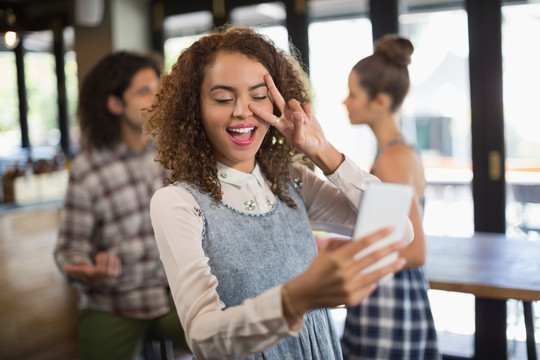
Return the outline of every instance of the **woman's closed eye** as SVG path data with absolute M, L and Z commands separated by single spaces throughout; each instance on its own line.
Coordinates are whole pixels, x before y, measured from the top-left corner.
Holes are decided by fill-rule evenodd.
M 225 98 L 227 99 L 222 98 L 218 98 L 214 100 L 217 101 L 215 102 L 222 104 L 227 104 L 232 102 L 234 100 L 231 98 Z
M 216 98 L 213 100 L 220 104 L 227 104 L 231 103 L 236 99 L 232 98 Z M 252 99 L 255 101 L 262 101 L 267 99 L 269 97 L 265 94 L 261 95 L 259 95 L 251 96 L 251 100 Z

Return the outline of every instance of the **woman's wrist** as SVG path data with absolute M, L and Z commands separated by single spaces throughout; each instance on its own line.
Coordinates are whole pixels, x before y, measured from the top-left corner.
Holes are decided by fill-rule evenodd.
M 283 314 L 288 323 L 290 328 L 295 328 L 301 326 L 304 315 L 307 310 L 301 310 L 305 307 L 301 305 L 294 295 L 294 291 L 291 292 L 291 285 L 289 281 L 281 286 L 281 295 L 283 310 Z
M 331 144 L 325 149 L 321 149 L 320 153 L 314 154 L 311 158 L 312 162 L 323 171 L 324 175 L 330 175 L 334 173 L 345 160 L 345 156 L 340 152 L 333 146 Z
M 299 313 L 295 307 L 290 297 L 287 287 L 288 283 L 287 283 L 282 286 L 281 293 L 284 316 L 285 316 L 290 324 L 294 323 L 298 321 L 303 318 L 303 314 Z

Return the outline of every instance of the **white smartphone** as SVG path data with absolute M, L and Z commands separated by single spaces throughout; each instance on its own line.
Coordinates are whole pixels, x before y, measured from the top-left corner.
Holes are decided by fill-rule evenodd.
M 413 190 L 411 186 L 403 184 L 380 182 L 382 183 L 368 183 L 360 201 L 359 210 L 353 233 L 353 239 L 357 239 L 374 232 L 384 227 L 392 226 L 394 231 L 385 237 L 358 253 L 355 257 L 357 259 L 366 255 L 391 243 L 402 239 L 408 223 L 407 219 L 410 209 L 413 196 Z M 362 271 L 367 273 L 393 262 L 398 257 L 397 252 L 394 252 Z

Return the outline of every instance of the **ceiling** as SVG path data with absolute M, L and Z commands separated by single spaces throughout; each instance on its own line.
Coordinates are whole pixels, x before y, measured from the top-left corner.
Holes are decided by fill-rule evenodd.
M 0 0 L 0 32 L 5 30 L 7 26 L 7 12 L 10 8 L 16 15 L 16 21 L 23 27 L 29 30 L 45 29 L 49 27 L 47 23 L 48 19 L 53 17 L 60 16 L 70 17 L 67 15 L 73 13 L 72 9 L 78 6 L 92 6 L 92 2 L 107 1 L 105 0 Z M 321 12 L 330 14 L 364 12 L 369 8 L 369 0 L 307 0 L 308 10 L 317 17 L 317 13 Z M 464 3 L 464 0 L 459 1 L 445 0 L 398 0 L 398 4 L 403 10 L 413 8 L 433 5 L 438 6 L 445 4 L 455 4 Z M 268 0 L 269 4 L 279 2 L 279 0 Z M 183 0 L 168 0 L 173 4 L 177 1 Z M 149 2 L 152 0 L 136 0 Z M 64 19 L 67 21 L 72 21 L 72 19 Z M 234 0 L 230 0 L 233 4 Z
M 0 0 L 0 32 L 4 32 L 14 26 L 29 31 L 36 31 L 50 28 L 49 19 L 62 17 L 65 22 L 70 21 L 69 16 L 73 1 L 69 0 Z
M 64 28 L 74 24 L 74 11 L 76 7 L 91 6 L 94 2 L 103 1 L 115 1 L 113 0 L 0 0 L 0 34 L 10 30 L 30 32 L 27 37 L 36 38 L 36 49 L 27 50 L 45 51 L 40 44 L 51 44 L 50 40 L 40 38 L 51 36 L 50 34 L 36 34 L 52 27 L 51 20 L 60 19 Z M 307 0 L 308 12 L 312 18 L 321 18 L 339 16 L 346 14 L 354 14 L 365 13 L 369 11 L 369 0 Z M 276 17 L 285 17 L 284 0 L 269 0 L 266 4 L 260 0 L 261 5 L 252 5 L 262 11 L 254 11 L 247 6 L 243 7 L 247 9 L 235 8 L 231 17 L 240 18 L 246 21 L 256 21 L 256 23 L 268 21 L 280 21 Z M 191 14 L 188 21 L 185 17 L 181 19 L 173 19 L 175 16 L 166 19 L 165 24 L 166 33 L 171 32 L 170 36 L 184 33 L 188 27 L 193 31 L 198 25 L 193 23 L 201 20 Z M 460 1 L 444 0 L 397 0 L 403 13 L 416 7 L 420 8 L 426 6 L 440 6 L 462 4 L 465 0 Z M 210 20 L 207 19 L 200 24 L 211 21 L 211 14 L 201 14 L 210 16 Z M 264 10 L 274 10 L 271 14 Z M 69 39 L 71 34 L 63 34 Z M 149 2 L 152 0 L 136 0 Z M 178 0 L 163 0 L 173 2 Z M 4 49 L 0 46 L 0 51 Z

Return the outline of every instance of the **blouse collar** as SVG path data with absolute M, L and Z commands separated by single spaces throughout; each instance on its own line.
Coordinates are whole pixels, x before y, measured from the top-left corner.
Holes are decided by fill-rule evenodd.
M 248 174 L 234 169 L 227 166 L 221 163 L 217 162 L 218 177 L 221 182 L 229 184 L 239 188 L 245 187 L 248 179 L 255 179 L 261 188 L 265 182 L 263 175 L 258 164 L 256 164 L 252 172 Z

